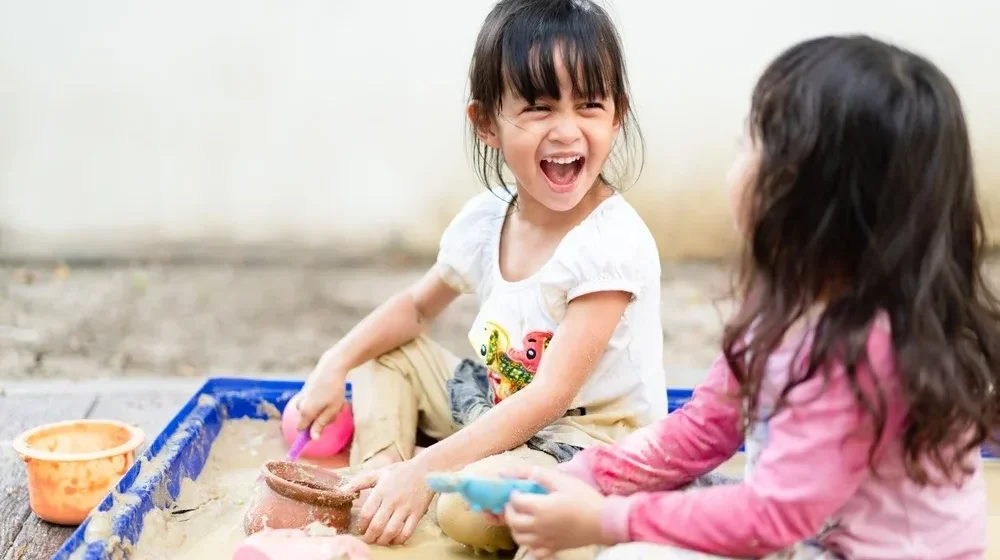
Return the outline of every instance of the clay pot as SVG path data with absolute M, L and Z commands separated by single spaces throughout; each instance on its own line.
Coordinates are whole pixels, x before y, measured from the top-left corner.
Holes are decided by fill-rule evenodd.
M 346 533 L 350 525 L 352 502 L 360 496 L 358 492 L 345 492 L 342 488 L 346 480 L 336 473 L 311 466 L 283 461 L 269 461 L 263 465 L 261 475 L 258 479 L 244 519 L 244 531 L 248 536 L 264 529 L 304 529 L 312 523 L 318 522 L 340 533 Z

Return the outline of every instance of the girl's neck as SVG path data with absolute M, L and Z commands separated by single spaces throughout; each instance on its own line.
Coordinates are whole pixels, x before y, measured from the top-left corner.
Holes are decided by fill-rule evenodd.
M 517 203 L 513 206 L 518 222 L 538 228 L 563 230 L 571 228 L 581 222 L 588 216 L 605 200 L 614 195 L 615 191 L 602 182 L 598 182 L 590 189 L 573 209 L 565 212 L 557 212 L 548 208 L 534 199 L 523 189 L 517 187 Z

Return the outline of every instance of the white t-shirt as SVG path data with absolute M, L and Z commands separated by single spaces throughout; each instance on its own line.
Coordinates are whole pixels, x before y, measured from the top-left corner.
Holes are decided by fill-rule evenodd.
M 642 219 L 621 195 L 615 194 L 601 203 L 587 218 L 565 235 L 550 260 L 530 278 L 515 282 L 505 281 L 499 270 L 499 248 L 501 232 L 509 207 L 508 196 L 485 192 L 469 200 L 447 228 L 441 240 L 437 266 L 445 281 L 459 291 L 476 295 L 481 307 L 469 333 L 470 344 L 488 368 L 492 397 L 497 403 L 530 381 L 571 300 L 585 294 L 602 291 L 624 291 L 632 294 L 632 299 L 590 377 L 571 404 L 571 411 L 582 407 L 587 414 L 560 421 L 587 432 L 586 438 L 556 426 L 548 428 L 553 439 L 583 446 L 599 442 L 609 442 L 666 415 L 662 328 L 660 317 L 660 263 L 655 241 Z

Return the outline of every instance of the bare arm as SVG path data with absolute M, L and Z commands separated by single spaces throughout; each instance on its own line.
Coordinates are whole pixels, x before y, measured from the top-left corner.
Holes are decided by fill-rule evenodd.
M 512 449 L 524 443 L 540 430 L 563 416 L 603 353 L 629 302 L 630 294 L 622 292 L 598 292 L 576 298 L 568 305 L 566 314 L 551 342 L 533 380 L 528 386 L 501 402 L 456 434 L 437 443 L 415 458 L 428 471 L 454 471 L 483 458 Z
M 323 355 L 321 363 L 341 372 L 345 378 L 349 371 L 411 341 L 421 334 L 428 324 L 432 321 L 461 294 L 444 282 L 435 270 L 431 269 L 412 285 L 393 296 L 369 314 Z
M 349 333 L 324 353 L 306 382 L 299 406 L 301 415 L 297 429 L 302 430 L 312 425 L 313 438 L 317 438 L 323 427 L 333 419 L 343 406 L 346 378 L 351 370 L 416 338 L 434 318 L 461 294 L 444 282 L 437 270 L 431 269 L 412 285 L 392 297 L 359 322 Z

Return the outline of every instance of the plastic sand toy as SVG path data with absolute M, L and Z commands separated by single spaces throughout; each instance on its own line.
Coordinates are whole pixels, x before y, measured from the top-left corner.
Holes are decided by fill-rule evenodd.
M 279 560 L 292 558 L 296 560 L 327 560 L 331 559 L 360 560 L 369 560 L 371 556 L 368 546 L 355 537 L 348 535 L 311 535 L 307 530 L 293 529 L 283 529 L 257 533 L 249 537 L 235 552 L 232 560 Z
M 79 525 L 134 463 L 136 449 L 144 442 L 144 433 L 136 427 L 112 420 L 74 420 L 43 425 L 22 433 L 13 443 L 13 449 L 24 462 L 27 474 L 30 507 L 39 518 L 60 525 Z
M 426 479 L 429 486 L 433 491 L 440 493 L 459 493 L 466 501 L 474 512 L 489 512 L 499 516 L 508 502 L 512 492 L 543 494 L 549 493 L 541 484 L 531 480 L 499 478 L 490 478 L 449 474 L 443 474 L 431 473 Z
M 348 402 L 344 406 L 331 423 L 325 426 L 317 440 L 307 440 L 303 447 L 296 450 L 298 453 L 290 460 L 295 460 L 300 456 L 306 458 L 325 458 L 334 456 L 346 449 L 352 438 L 354 428 L 352 410 Z M 290 447 L 298 443 L 303 443 L 299 440 L 301 433 L 296 428 L 300 417 L 300 413 L 295 405 L 297 397 L 294 397 L 282 411 L 281 427 L 283 436 Z
M 295 462 L 301 454 L 304 448 L 310 440 L 310 434 L 309 429 L 301 431 L 297 439 L 291 445 L 286 460 L 290 462 Z

